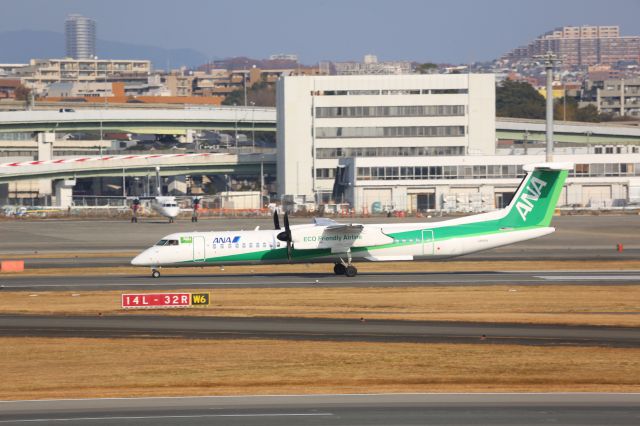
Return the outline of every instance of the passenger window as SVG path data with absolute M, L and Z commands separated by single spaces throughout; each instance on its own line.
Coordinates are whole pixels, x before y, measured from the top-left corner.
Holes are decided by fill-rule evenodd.
M 267 243 L 265 242 L 263 242 L 263 248 L 266 248 L 267 247 Z
M 230 242 L 228 245 L 229 250 L 230 249 L 232 248 L 232 244 Z
M 249 248 L 252 248 L 253 247 L 253 243 L 250 242 L 249 244 Z
M 242 248 L 246 248 L 246 243 L 242 243 Z
M 235 245 L 235 248 L 239 248 L 240 246 L 239 242 L 238 244 L 237 242 Z
M 216 249 L 216 244 L 213 244 L 213 249 Z

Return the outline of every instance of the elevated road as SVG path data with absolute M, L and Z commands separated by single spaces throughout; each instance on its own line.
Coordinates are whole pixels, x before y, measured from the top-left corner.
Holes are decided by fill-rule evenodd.
M 252 173 L 259 174 L 261 165 L 266 172 L 275 173 L 275 154 L 243 154 L 205 153 L 178 153 L 174 154 L 124 155 L 92 156 L 57 159 L 42 161 L 10 162 L 0 164 L 0 183 L 22 180 L 30 180 L 38 178 L 65 179 L 92 177 L 119 176 L 144 176 L 155 172 L 155 167 L 160 167 L 160 175 L 167 176 L 188 174 L 229 173 Z
M 40 111 L 0 111 L 0 132 L 52 132 L 99 131 L 156 134 L 184 134 L 189 130 L 201 130 L 276 131 L 276 108 L 258 107 L 215 107 L 210 108 L 168 109 L 110 109 L 76 110 L 65 108 L 71 112 L 63 112 L 46 110 Z

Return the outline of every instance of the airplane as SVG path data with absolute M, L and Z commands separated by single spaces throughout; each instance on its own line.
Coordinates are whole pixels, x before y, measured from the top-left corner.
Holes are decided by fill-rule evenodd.
M 569 163 L 543 163 L 523 167 L 528 172 L 521 182 L 511 202 L 505 209 L 432 223 L 363 224 L 341 223 L 325 218 L 315 218 L 312 224 L 290 225 L 288 215 L 284 214 L 284 228 L 280 227 L 278 216 L 274 214 L 274 229 L 246 231 L 192 232 L 173 233 L 162 238 L 158 243 L 142 252 L 130 262 L 135 266 L 150 266 L 154 278 L 160 277 L 160 267 L 257 264 L 298 263 L 334 263 L 334 274 L 350 277 L 357 276 L 357 268 L 352 264 L 352 260 L 394 262 L 416 260 L 439 260 L 473 253 L 548 235 L 556 230 L 549 226 L 566 177 L 574 165 Z
M 178 201 L 176 196 L 163 196 L 162 194 L 160 182 L 160 168 L 156 166 L 156 180 L 157 184 L 156 189 L 156 196 L 131 197 L 133 198 L 132 204 L 133 216 L 131 221 L 137 223 L 137 211 L 141 200 L 150 200 L 151 209 L 160 215 L 169 219 L 169 223 L 173 223 L 180 212 Z M 201 197 L 192 197 L 192 206 L 197 212 L 201 201 Z

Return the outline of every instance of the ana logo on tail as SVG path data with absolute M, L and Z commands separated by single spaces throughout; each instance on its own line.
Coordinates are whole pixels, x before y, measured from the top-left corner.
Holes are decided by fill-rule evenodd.
M 523 220 L 526 221 L 527 216 L 533 209 L 535 201 L 536 203 L 539 200 L 542 190 L 547 184 L 546 182 L 534 176 L 533 175 L 529 183 L 516 204 L 516 208 Z

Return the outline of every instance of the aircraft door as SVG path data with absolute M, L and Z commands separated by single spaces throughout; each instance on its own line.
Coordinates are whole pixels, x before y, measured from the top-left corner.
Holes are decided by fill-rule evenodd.
M 422 230 L 422 247 L 423 249 L 422 254 L 426 256 L 433 255 L 434 251 L 434 235 L 433 230 Z
M 201 262 L 205 261 L 205 238 L 201 236 L 193 237 L 193 260 L 197 262 Z

